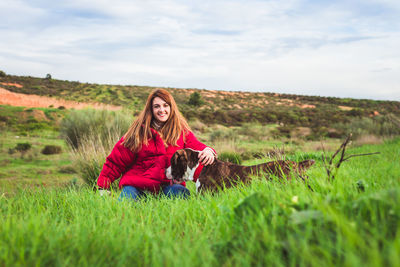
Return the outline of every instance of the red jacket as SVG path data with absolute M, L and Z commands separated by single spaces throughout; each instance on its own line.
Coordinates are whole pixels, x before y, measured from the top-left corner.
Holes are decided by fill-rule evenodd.
M 183 133 L 179 138 L 175 147 L 171 145 L 166 148 L 163 141 L 159 135 L 155 130 L 151 129 L 153 137 L 148 140 L 148 145 L 143 145 L 141 149 L 136 153 L 127 148 L 122 145 L 123 138 L 117 142 L 109 156 L 107 157 L 97 181 L 97 185 L 101 188 L 109 188 L 111 183 L 122 175 L 119 184 L 120 188 L 127 185 L 153 192 L 158 192 L 161 186 L 170 184 L 171 180 L 167 179 L 165 175 L 165 169 L 170 166 L 170 160 L 175 151 L 184 148 L 189 148 L 200 151 L 207 147 L 207 146 L 198 141 L 191 131 L 187 133 L 185 143 L 183 140 Z M 199 175 L 203 166 L 201 164 L 195 172 L 195 177 Z

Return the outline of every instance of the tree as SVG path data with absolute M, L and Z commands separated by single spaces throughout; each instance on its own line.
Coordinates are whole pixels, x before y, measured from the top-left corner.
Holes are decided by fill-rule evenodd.
M 32 145 L 29 143 L 18 143 L 14 149 L 20 152 L 21 154 L 21 158 L 23 158 L 27 151 L 31 149 Z
M 44 79 L 51 80 L 52 78 L 51 74 L 46 74 L 46 78 Z
M 188 104 L 194 106 L 201 106 L 204 102 L 201 97 L 200 93 L 196 92 L 195 92 L 191 94 L 189 98 Z

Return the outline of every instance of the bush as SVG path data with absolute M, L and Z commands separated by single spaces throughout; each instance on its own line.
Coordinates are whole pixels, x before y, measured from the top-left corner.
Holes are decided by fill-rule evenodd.
M 189 121 L 190 128 L 194 131 L 201 132 L 206 132 L 207 128 L 208 128 L 206 124 L 203 123 L 199 120 L 197 119 L 193 121 Z
M 258 123 L 244 123 L 238 128 L 237 133 L 244 136 L 248 139 L 250 139 L 254 141 L 258 141 L 268 139 L 269 135 L 269 128 Z
M 99 175 L 106 158 L 109 154 L 115 144 L 127 130 L 132 119 L 120 112 L 119 113 L 102 110 L 103 111 L 87 109 L 89 110 L 74 111 L 70 112 L 68 116 L 62 121 L 61 130 L 62 135 L 67 141 L 72 149 L 72 155 L 73 165 L 81 178 L 90 186 L 95 186 Z
M 4 71 L 0 70 L 0 78 L 6 77 L 6 73 Z
M 31 149 L 32 145 L 29 143 L 18 143 L 14 149 L 22 153 L 22 152 L 26 152 Z
M 292 137 L 291 136 L 291 134 L 294 128 L 294 126 L 290 125 L 282 125 L 272 130 L 271 133 L 274 138 L 279 139 L 283 137 L 288 138 Z
M 371 118 L 367 117 L 359 118 L 355 118 L 351 119 L 349 123 L 345 123 L 337 124 L 333 127 L 346 134 L 352 133 L 355 138 L 365 135 L 386 136 L 394 136 L 400 134 L 400 119 L 396 116 L 392 114 L 389 114 L 385 116 L 379 116 Z
M 109 140 L 111 135 L 117 135 L 120 137 L 127 131 L 131 123 L 132 119 L 121 112 L 113 112 L 105 110 L 101 110 L 85 109 L 87 110 L 72 111 L 62 120 L 60 128 L 61 135 L 73 148 L 77 149 L 81 144 L 83 140 L 92 140 L 91 135 L 94 138 L 99 138 L 103 140 Z
M 32 145 L 29 143 L 19 143 L 15 146 L 14 151 L 19 151 L 21 155 L 21 158 L 23 158 L 26 153 L 31 149 Z M 12 150 L 9 150 L 9 153 L 11 154 Z
M 204 102 L 201 97 L 200 93 L 196 92 L 195 92 L 191 94 L 189 98 L 188 104 L 194 106 L 201 106 Z
M 218 154 L 218 159 L 222 161 L 226 161 L 229 162 L 236 164 L 241 164 L 242 160 L 241 155 L 234 152 L 222 152 Z
M 46 145 L 41 152 L 42 154 L 49 155 L 56 154 L 60 154 L 62 150 L 60 146 L 52 145 Z
M 106 158 L 108 156 L 116 142 L 120 137 L 119 133 L 115 132 L 109 135 L 108 139 L 104 139 L 99 135 L 88 135 L 81 139 L 80 148 L 72 148 L 72 154 L 73 164 L 77 172 L 80 176 L 89 186 L 93 187 L 97 184 L 97 179 L 101 171 Z M 112 185 L 117 186 L 118 182 Z
M 28 132 L 32 131 L 41 130 L 49 129 L 48 130 L 52 129 L 52 126 L 48 123 L 50 122 L 35 122 L 35 119 L 33 119 L 26 123 L 17 125 L 17 129 L 20 131 Z
M 61 166 L 58 170 L 59 173 L 70 174 L 72 174 L 77 173 L 76 169 L 72 166 L 68 165 L 66 166 Z
M 242 161 L 243 160 L 258 159 L 262 158 L 266 157 L 265 156 L 264 152 L 260 151 L 246 151 L 242 153 L 241 154 Z
M 210 141 L 213 142 L 229 139 L 235 139 L 236 136 L 235 135 L 233 131 L 218 129 L 212 132 L 211 131 L 210 137 Z

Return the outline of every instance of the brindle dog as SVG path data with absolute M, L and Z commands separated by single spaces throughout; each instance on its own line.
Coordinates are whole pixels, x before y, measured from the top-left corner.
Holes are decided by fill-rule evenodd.
M 267 178 L 270 179 L 271 175 L 290 180 L 294 175 L 304 180 L 304 172 L 316 162 L 313 160 L 307 160 L 297 163 L 293 161 L 283 160 L 278 160 L 251 166 L 243 166 L 215 159 L 215 161 L 210 165 L 204 166 L 196 182 L 197 191 L 206 190 L 215 191 L 220 188 L 228 188 L 240 183 L 248 184 L 254 175 L 265 173 Z M 171 165 L 166 171 L 167 178 L 180 182 L 189 180 L 193 181 L 193 176 L 196 169 L 199 165 L 198 152 L 190 149 L 182 149 L 175 152 L 171 159 Z

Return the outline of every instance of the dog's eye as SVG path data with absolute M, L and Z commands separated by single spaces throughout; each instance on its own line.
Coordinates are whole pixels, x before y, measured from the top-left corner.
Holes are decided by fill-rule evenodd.
M 180 161 L 185 162 L 187 161 L 187 157 L 186 154 L 182 154 L 181 156 L 180 154 Z

